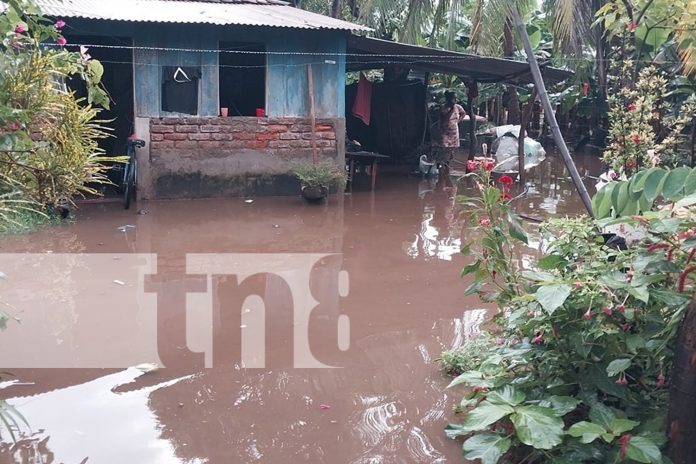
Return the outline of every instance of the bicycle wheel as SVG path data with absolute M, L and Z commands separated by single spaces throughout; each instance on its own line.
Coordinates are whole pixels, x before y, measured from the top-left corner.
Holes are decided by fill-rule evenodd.
M 129 162 L 124 168 L 123 191 L 123 199 L 124 209 L 129 209 L 131 200 L 132 192 L 131 177 L 132 169 Z

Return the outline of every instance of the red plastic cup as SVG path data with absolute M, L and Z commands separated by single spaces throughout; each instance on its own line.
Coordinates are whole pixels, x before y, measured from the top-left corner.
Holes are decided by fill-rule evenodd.
M 265 112 L 264 108 L 256 108 L 256 117 L 264 117 L 265 113 Z

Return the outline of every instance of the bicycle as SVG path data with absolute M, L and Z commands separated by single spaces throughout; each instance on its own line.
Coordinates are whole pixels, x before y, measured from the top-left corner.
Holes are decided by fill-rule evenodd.
M 136 148 L 141 148 L 145 146 L 145 141 L 138 139 L 129 139 L 126 143 L 128 160 L 123 168 L 122 189 L 124 209 L 129 209 L 131 202 L 135 200 L 135 195 L 137 179 L 137 159 L 135 151 Z

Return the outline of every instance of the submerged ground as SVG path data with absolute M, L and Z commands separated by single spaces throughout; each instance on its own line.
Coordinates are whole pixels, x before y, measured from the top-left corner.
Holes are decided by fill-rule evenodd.
M 23 437 L 16 445 L 3 430 L 0 463 L 422 463 L 461 462 L 460 443 L 446 439 L 442 428 L 456 416 L 450 410 L 460 393 L 443 390 L 449 380 L 440 374 L 435 360 L 443 350 L 459 346 L 477 334 L 491 309 L 462 293 L 466 285 L 458 275 L 467 260 L 459 254 L 460 245 L 470 239 L 451 192 L 432 191 L 432 185 L 415 177 L 381 174 L 374 194 L 357 185 L 352 195 L 331 198 L 328 205 L 307 205 L 296 197 L 155 202 L 138 204 L 143 214 L 122 210 L 117 203 L 82 205 L 77 222 L 27 235 L 0 239 L 0 269 L 8 276 L 0 282 L 0 295 L 20 322 L 12 321 L 0 336 L 0 366 L 15 376 L 1 376 L 0 396 L 22 413 L 29 425 L 18 431 Z M 515 202 L 518 212 L 537 217 L 579 213 L 582 206 L 561 164 L 553 156 L 530 173 L 528 194 Z M 596 158 L 577 156 L 581 174 L 598 174 Z M 145 373 L 151 366 L 129 367 L 152 362 L 166 367 Z M 310 315 L 299 310 L 309 302 L 317 305 Z M 533 247 L 522 251 L 522 257 L 534 255 Z

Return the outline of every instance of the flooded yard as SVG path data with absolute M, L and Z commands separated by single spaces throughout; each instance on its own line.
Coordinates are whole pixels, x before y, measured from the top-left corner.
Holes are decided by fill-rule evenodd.
M 0 463 L 352 463 L 461 463 L 461 443 L 447 439 L 442 428 L 456 418 L 451 409 L 461 393 L 444 390 L 449 380 L 439 372 L 436 360 L 442 351 L 464 344 L 478 333 L 493 309 L 463 294 L 467 283 L 458 276 L 467 259 L 459 254 L 460 245 L 470 240 L 452 192 L 432 191 L 432 185 L 418 178 L 383 173 L 374 193 L 358 188 L 350 195 L 332 196 L 327 205 L 308 205 L 296 197 L 241 198 L 140 203 L 141 214 L 122 210 L 119 204 L 86 204 L 79 209 L 76 222 L 26 235 L 0 239 L 0 269 L 8 276 L 0 282 L 0 293 L 20 322 L 12 321 L 0 336 L 0 366 L 14 375 L 1 377 L 0 396 L 27 419 L 16 444 L 3 432 Z M 515 202 L 519 213 L 539 218 L 580 212 L 583 207 L 561 163 L 553 156 L 530 173 L 528 194 Z M 582 175 L 598 173 L 596 158 L 576 157 Z

